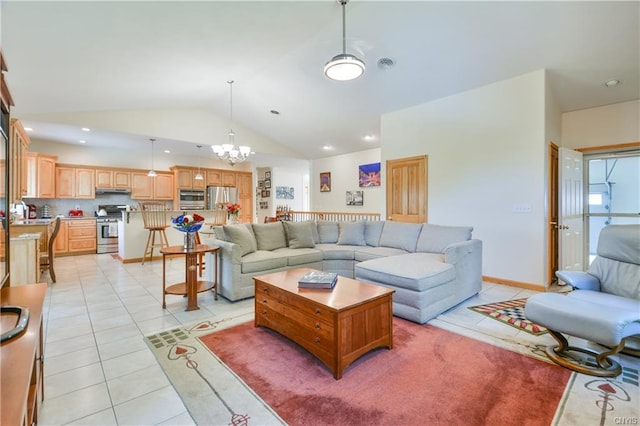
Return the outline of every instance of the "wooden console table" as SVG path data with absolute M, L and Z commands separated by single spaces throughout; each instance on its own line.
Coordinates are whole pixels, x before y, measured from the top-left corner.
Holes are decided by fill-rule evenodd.
M 162 248 L 160 251 L 163 256 L 163 308 L 167 309 L 165 298 L 167 294 L 182 295 L 187 297 L 187 306 L 186 311 L 196 310 L 199 309 L 197 302 L 197 294 L 212 289 L 214 290 L 214 300 L 218 299 L 217 289 L 218 273 L 218 253 L 219 247 L 197 244 L 194 249 L 189 250 L 185 250 L 183 246 L 174 246 Z M 175 256 L 178 255 L 185 255 L 185 280 L 184 282 L 166 286 L 166 256 Z M 214 253 L 214 282 L 198 280 L 198 259 L 203 255 L 210 252 Z
M 17 306 L 29 308 L 30 316 L 26 329 L 19 335 L 2 343 L 0 350 L 1 365 L 0 370 L 0 388 L 2 407 L 0 418 L 0 425 L 33 425 L 38 423 L 39 408 L 44 396 L 42 314 L 47 285 L 41 283 L 2 288 L 0 295 L 0 299 L 3 306 Z M 15 315 L 2 315 L 1 328 L 3 333 L 12 329 L 15 324 Z

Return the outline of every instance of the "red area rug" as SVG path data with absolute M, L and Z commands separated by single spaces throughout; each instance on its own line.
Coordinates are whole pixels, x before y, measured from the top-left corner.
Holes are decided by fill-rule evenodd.
M 245 382 L 290 425 L 356 425 L 365 424 L 392 425 L 415 424 L 444 425 L 550 425 L 570 375 L 569 370 L 428 325 L 422 326 L 394 317 L 394 346 L 393 350 L 379 349 L 365 355 L 348 367 L 341 380 L 336 380 L 323 364 L 295 343 L 267 329 L 254 327 L 251 322 L 203 336 L 198 338 Z
M 508 300 L 506 301 L 469 307 L 469 309 L 499 321 L 505 324 L 534 335 L 541 335 L 549 332 L 546 328 L 530 321 L 524 316 L 524 308 L 527 298 L 522 299 Z

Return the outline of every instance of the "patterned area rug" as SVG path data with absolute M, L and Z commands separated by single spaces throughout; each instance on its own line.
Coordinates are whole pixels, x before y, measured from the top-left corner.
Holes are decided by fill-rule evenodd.
M 469 307 L 469 309 L 497 320 L 503 323 L 537 336 L 547 333 L 549 331 L 544 327 L 527 320 L 524 314 L 524 308 L 527 298 L 522 299 L 518 299 Z

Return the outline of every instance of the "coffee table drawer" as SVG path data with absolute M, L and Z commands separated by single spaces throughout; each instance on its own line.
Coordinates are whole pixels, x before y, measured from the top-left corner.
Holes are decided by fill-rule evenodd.
M 332 353 L 334 345 L 333 333 L 327 333 L 328 330 L 311 328 L 300 324 L 296 320 L 268 307 L 263 306 L 260 312 L 256 312 L 256 318 L 258 325 L 262 325 L 272 329 L 289 338 L 299 344 L 319 358 L 323 361 L 329 362 L 334 359 Z
M 290 306 L 302 313 L 310 316 L 330 323 L 334 321 L 332 311 L 325 307 L 304 299 L 305 298 L 293 296 L 288 292 L 271 285 L 264 283 L 260 283 L 255 296 L 258 302 L 264 296 L 276 300 L 284 305 Z M 301 293 L 308 290 L 304 289 Z
M 317 334 L 321 336 L 325 339 L 333 337 L 334 328 L 331 322 L 328 322 L 319 317 L 313 316 L 299 311 L 290 305 L 285 305 L 278 300 L 269 296 L 261 295 L 257 300 L 257 306 L 260 312 L 256 311 L 256 314 L 262 312 L 266 309 L 270 310 L 290 319 L 309 331 Z

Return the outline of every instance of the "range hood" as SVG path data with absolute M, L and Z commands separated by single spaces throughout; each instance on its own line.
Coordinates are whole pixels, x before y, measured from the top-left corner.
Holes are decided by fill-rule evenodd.
M 95 194 L 130 194 L 132 190 L 125 188 L 96 188 L 95 190 Z

